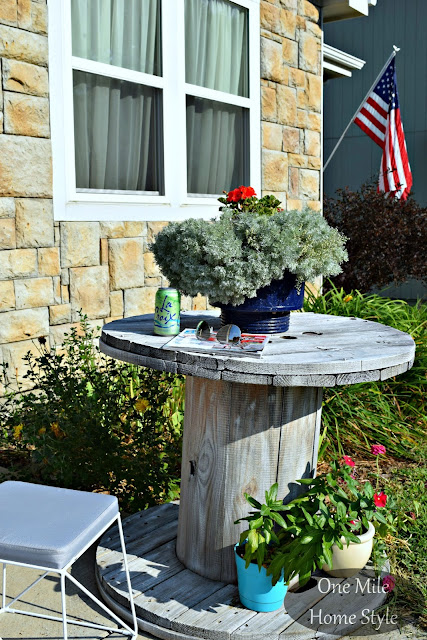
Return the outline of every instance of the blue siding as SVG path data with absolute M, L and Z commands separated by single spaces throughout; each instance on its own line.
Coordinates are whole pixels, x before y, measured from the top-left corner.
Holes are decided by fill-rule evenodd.
M 413 193 L 420 204 L 427 205 L 427 42 L 426 34 L 427 20 L 427 0 L 378 0 L 377 6 L 370 8 L 369 17 L 338 22 L 325 25 L 325 42 L 365 60 L 366 64 L 362 70 L 353 72 L 352 78 L 334 79 L 325 83 L 324 98 L 324 158 L 326 159 L 391 52 L 393 43 L 402 48 L 396 57 L 397 77 L 402 118 L 414 182 Z M 326 195 L 333 195 L 337 188 L 348 186 L 355 189 L 372 177 L 378 178 L 382 150 L 353 123 L 324 175 L 324 190 Z

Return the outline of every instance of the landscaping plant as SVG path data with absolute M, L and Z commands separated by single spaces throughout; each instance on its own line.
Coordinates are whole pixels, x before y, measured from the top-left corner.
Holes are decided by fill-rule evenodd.
M 337 190 L 337 198 L 324 198 L 324 214 L 329 223 L 338 229 L 350 239 L 347 245 L 349 259 L 340 273 L 333 278 L 334 284 L 347 290 L 358 289 L 365 292 L 369 290 L 404 281 L 409 277 L 425 281 L 427 276 L 426 252 L 427 240 L 427 209 L 418 205 L 411 194 L 407 200 L 386 197 L 377 190 L 377 184 L 367 183 L 358 191 L 352 191 L 347 188 Z
M 183 378 L 126 364 L 101 356 L 94 342 L 94 332 L 82 317 L 80 334 L 75 328 L 66 337 L 62 351 L 50 350 L 44 338 L 39 338 L 39 355 L 26 355 L 27 372 L 24 378 L 33 387 L 30 391 L 12 390 L 10 384 L 0 406 L 1 443 L 3 450 L 17 449 L 21 450 L 21 465 L 12 470 L 12 477 L 29 481 L 44 482 L 69 488 L 110 492 L 119 498 L 122 508 L 130 512 L 141 510 L 151 505 L 177 498 L 179 490 L 181 443 L 183 413 Z
M 320 449 L 320 459 L 343 455 L 344 451 L 363 456 L 370 442 L 374 441 L 387 447 L 389 455 L 410 460 L 418 460 L 426 443 L 427 409 L 426 398 L 427 340 L 427 305 L 419 304 L 412 306 L 403 301 L 386 299 L 376 295 L 365 295 L 356 290 L 349 293 L 332 285 L 328 292 L 317 297 L 308 291 L 303 310 L 318 313 L 343 316 L 354 316 L 388 325 L 410 334 L 416 343 L 415 360 L 411 370 L 387 380 L 329 388 L 325 388 L 322 412 L 322 433 Z
M 358 535 L 368 531 L 369 521 L 373 524 L 376 530 L 373 555 L 375 569 L 378 575 L 384 563 L 384 539 L 395 531 L 393 501 L 379 487 L 379 472 L 375 489 L 369 481 L 360 482 L 355 475 L 355 464 L 349 456 L 344 456 L 341 461 L 331 461 L 331 470 L 316 477 L 297 480 L 299 484 L 310 487 L 305 493 L 285 505 L 277 499 L 277 482 L 265 493 L 266 501 L 263 505 L 246 493 L 245 498 L 254 509 L 248 516 L 235 522 L 248 521 L 249 527 L 240 535 L 240 544 L 243 549 L 247 568 L 251 562 L 256 562 L 259 568 L 265 566 L 274 586 L 282 574 L 287 585 L 298 574 L 300 586 L 304 586 L 311 577 L 312 572 L 326 564 L 332 569 L 332 548 L 334 544 L 343 550 L 343 544 L 360 543 Z M 374 445 L 372 451 L 379 449 L 383 452 L 380 445 Z
M 280 203 L 273 195 L 258 199 L 252 188 L 243 186 L 228 193 L 226 198 L 219 198 L 222 204 L 220 217 L 211 220 L 191 219 L 170 224 L 160 231 L 151 247 L 157 263 L 172 287 L 179 289 L 183 294 L 195 296 L 199 293 L 209 296 L 211 302 L 239 305 L 246 299 L 255 297 L 258 289 L 270 284 L 274 280 L 282 278 L 286 270 L 296 275 L 297 286 L 306 281 L 311 281 L 319 275 L 334 275 L 341 271 L 340 263 L 348 258 L 344 246 L 345 238 L 335 229 L 329 226 L 322 216 L 310 210 L 300 211 L 285 211 L 279 207 Z
M 393 592 L 395 611 L 403 617 L 411 617 L 415 615 L 419 618 L 418 623 L 427 630 L 427 539 L 426 535 L 427 527 L 427 469 L 425 465 L 421 464 L 394 469 L 392 474 L 385 481 L 385 486 L 387 493 L 393 493 L 396 504 L 396 525 L 397 533 L 393 538 L 387 540 L 387 555 L 389 559 L 393 575 L 396 579 L 397 588 Z

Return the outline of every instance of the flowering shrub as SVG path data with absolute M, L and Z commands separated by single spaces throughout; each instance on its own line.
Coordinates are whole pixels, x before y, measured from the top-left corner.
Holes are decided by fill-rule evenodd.
M 59 354 L 48 349 L 44 338 L 39 339 L 39 356 L 28 354 L 24 359 L 27 364 L 27 379 L 35 388 L 25 393 L 9 390 L 0 406 L 0 446 L 3 450 L 18 449 L 24 462 L 19 468 L 11 469 L 13 478 L 57 485 L 77 489 L 105 491 L 117 496 L 122 507 L 131 512 L 178 497 L 179 487 L 182 425 L 183 419 L 183 391 L 182 378 L 168 374 L 121 363 L 109 358 L 101 357 L 93 343 L 94 333 L 83 318 L 81 336 L 74 328 L 65 340 L 64 353 Z
M 219 218 L 210 221 L 192 219 L 170 224 L 159 233 L 151 247 L 158 264 L 171 285 L 187 295 L 195 296 L 199 293 L 209 296 L 211 301 L 237 305 L 256 295 L 257 290 L 282 277 L 286 269 L 297 276 L 297 284 L 307 281 L 312 281 L 319 275 L 331 275 L 340 273 L 340 263 L 348 257 L 344 247 L 345 238 L 337 230 L 330 227 L 320 215 L 309 210 L 288 212 L 279 209 L 280 202 L 270 195 L 258 200 L 255 196 L 243 197 L 251 187 L 240 187 L 219 200 L 225 205 Z
M 250 527 L 240 535 L 241 551 L 248 567 L 250 562 L 257 562 L 259 567 L 266 566 L 268 575 L 272 575 L 273 585 L 283 572 L 286 584 L 298 574 L 301 587 L 310 579 L 311 572 L 327 563 L 332 569 L 332 548 L 334 544 L 343 549 L 342 537 L 348 546 L 350 542 L 359 543 L 358 535 L 367 531 L 371 521 L 376 529 L 373 556 L 375 568 L 378 574 L 385 561 L 383 540 L 394 530 L 394 518 L 390 510 L 385 509 L 387 498 L 384 492 L 378 493 L 378 476 L 376 494 L 370 481 L 360 482 L 356 479 L 354 462 L 350 456 L 344 456 L 339 464 L 336 460 L 331 463 L 332 470 L 316 477 L 297 480 L 300 484 L 309 486 L 307 492 L 285 505 L 277 500 L 277 483 L 266 492 L 266 504 L 262 505 L 252 497 L 245 493 L 246 500 L 255 510 L 247 517 L 237 521 L 246 520 Z M 280 529 L 276 531 L 274 525 L 279 525 Z
M 231 209 L 236 216 L 239 212 L 248 212 L 259 215 L 270 215 L 283 210 L 280 206 L 280 202 L 274 195 L 266 195 L 259 199 L 256 197 L 256 193 L 252 187 L 241 186 L 227 193 L 226 197 L 222 197 L 217 200 L 225 205 L 221 210 Z

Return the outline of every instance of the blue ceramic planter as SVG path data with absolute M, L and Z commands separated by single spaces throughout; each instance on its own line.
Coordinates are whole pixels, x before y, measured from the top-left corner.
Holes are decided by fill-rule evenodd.
M 304 296 L 304 283 L 298 291 L 295 287 L 296 276 L 286 271 L 282 280 L 274 280 L 269 285 L 258 290 L 256 297 L 248 299 L 240 305 L 236 306 L 213 303 L 221 309 L 221 324 L 236 324 L 245 333 L 275 333 L 286 332 L 289 327 L 289 317 L 290 311 L 302 308 Z
M 239 544 L 234 546 L 236 562 L 240 602 L 249 609 L 260 612 L 265 612 L 274 611 L 282 607 L 288 586 L 284 584 L 283 578 L 273 586 L 271 576 L 267 576 L 265 567 L 262 567 L 260 572 L 257 564 L 250 564 L 246 570 L 245 566 L 245 562 L 238 554 L 236 550 Z

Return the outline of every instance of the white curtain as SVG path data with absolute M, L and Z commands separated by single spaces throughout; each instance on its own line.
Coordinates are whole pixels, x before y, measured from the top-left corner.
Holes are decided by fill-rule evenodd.
M 222 194 L 223 190 L 229 190 L 246 182 L 248 178 L 248 150 L 249 136 L 247 122 L 247 110 L 242 108 L 209 100 L 187 96 L 187 174 L 188 192 L 192 194 Z
M 159 4 L 158 0 L 72 0 L 72 50 L 74 56 L 80 57 L 155 75 L 161 75 L 161 60 L 160 56 L 161 46 L 159 35 L 160 19 Z
M 160 141 L 161 111 L 160 92 L 150 87 L 75 70 L 73 74 L 76 177 L 77 188 L 136 191 L 161 191 L 162 151 Z M 72 0 L 73 55 L 153 74 L 160 73 L 159 11 L 158 0 Z
M 246 97 L 248 93 L 248 71 L 247 10 L 225 0 L 185 0 L 186 62 L 186 82 Z M 214 194 L 221 193 L 247 181 L 248 175 L 248 110 L 215 101 L 187 96 L 187 179 L 189 193 Z
M 185 0 L 185 36 L 186 58 L 186 82 L 225 92 L 248 97 L 248 41 L 247 10 L 225 0 Z

